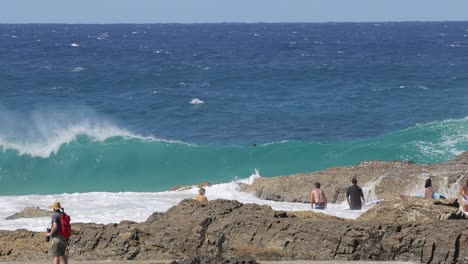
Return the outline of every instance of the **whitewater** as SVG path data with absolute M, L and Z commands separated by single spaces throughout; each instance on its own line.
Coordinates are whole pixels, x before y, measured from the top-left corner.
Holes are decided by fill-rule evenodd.
M 71 215 L 74 223 L 100 223 L 104 224 L 117 223 L 123 220 L 128 220 L 138 222 L 143 222 L 154 212 L 164 212 L 184 199 L 193 199 L 198 193 L 198 187 L 194 186 L 185 190 L 180 190 L 148 193 L 144 192 L 125 192 L 115 193 L 105 192 L 46 195 L 4 196 L 0 197 L 0 207 L 5 209 L 0 212 L 0 230 L 6 230 L 27 229 L 33 231 L 43 231 L 50 221 L 49 217 L 29 218 L 24 218 L 13 220 L 2 220 L 7 217 L 27 207 L 38 207 L 45 210 L 54 201 L 60 201 L 66 212 Z M 237 180 L 227 183 L 213 185 L 205 188 L 208 200 L 223 199 L 235 200 L 245 203 L 252 203 L 269 206 L 275 210 L 292 211 L 314 211 L 345 218 L 354 219 L 370 208 L 370 206 L 358 211 L 351 211 L 346 202 L 339 204 L 329 204 L 327 210 L 312 210 L 310 204 L 300 203 L 278 202 L 262 200 L 251 194 L 239 191 L 238 183 L 250 184 L 261 175 L 257 171 L 248 178 Z M 373 193 L 373 182 L 365 185 L 363 190 L 369 202 L 377 199 Z

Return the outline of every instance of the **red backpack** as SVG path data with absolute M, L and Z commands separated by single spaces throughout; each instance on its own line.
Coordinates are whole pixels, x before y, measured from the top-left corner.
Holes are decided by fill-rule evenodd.
M 59 232 L 59 234 L 63 236 L 64 238 L 69 239 L 71 235 L 71 226 L 70 222 L 71 220 L 70 216 L 64 212 L 60 214 L 61 228 L 61 229 Z

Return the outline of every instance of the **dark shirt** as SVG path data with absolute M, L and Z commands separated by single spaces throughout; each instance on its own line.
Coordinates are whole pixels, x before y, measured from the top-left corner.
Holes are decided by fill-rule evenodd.
M 361 209 L 362 204 L 361 201 L 361 197 L 364 197 L 362 189 L 358 186 L 357 185 L 353 185 L 347 189 L 346 195 L 347 199 L 349 196 L 350 204 L 350 209 L 354 210 L 358 210 Z
M 54 221 L 55 222 L 57 223 L 57 229 L 54 233 L 53 235 L 52 233 L 52 237 L 56 237 L 58 236 L 61 229 L 61 226 L 60 213 L 56 212 L 55 211 L 52 215 L 52 225 Z

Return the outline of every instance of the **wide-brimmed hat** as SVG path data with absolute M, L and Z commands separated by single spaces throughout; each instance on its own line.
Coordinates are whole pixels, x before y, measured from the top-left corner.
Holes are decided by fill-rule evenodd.
M 63 209 L 58 201 L 55 201 L 53 204 L 48 206 L 48 208 L 55 209 Z

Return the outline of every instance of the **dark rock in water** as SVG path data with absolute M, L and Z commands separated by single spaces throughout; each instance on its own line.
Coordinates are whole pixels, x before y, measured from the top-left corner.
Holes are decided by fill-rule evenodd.
M 170 263 L 173 264 L 225 264 L 255 264 L 259 263 L 257 262 L 251 257 L 239 257 L 227 258 L 219 257 L 199 256 L 194 256 L 196 257 L 192 257 L 180 260 L 176 260 Z
M 176 185 L 178 186 L 174 186 L 169 190 L 172 191 L 179 191 L 188 190 L 194 188 L 194 186 L 188 186 Z M 203 182 L 197 185 L 198 188 L 213 186 L 212 185 L 210 182 L 206 181 Z
M 37 207 L 28 207 L 22 210 L 22 211 L 10 216 L 6 217 L 5 220 L 11 220 L 23 218 L 27 218 L 46 217 L 50 217 L 52 213 L 50 210 L 47 210 L 41 209 Z

